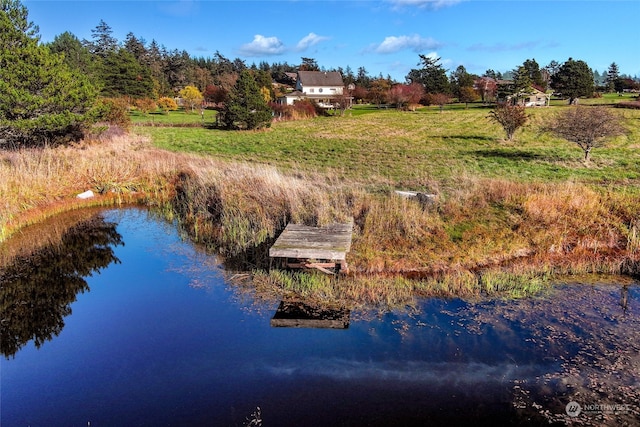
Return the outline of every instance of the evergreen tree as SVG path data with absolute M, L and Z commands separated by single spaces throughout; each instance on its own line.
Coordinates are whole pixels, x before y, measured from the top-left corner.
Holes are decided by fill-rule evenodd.
M 568 98 L 570 104 L 573 104 L 578 97 L 589 97 L 593 95 L 594 89 L 594 83 L 592 71 L 584 61 L 569 58 L 558 70 L 552 77 L 552 86 L 554 90 L 561 93 L 563 97 Z
M 165 54 L 165 59 L 164 63 L 165 67 L 164 71 L 164 75 L 171 89 L 175 92 L 179 91 L 186 86 L 188 78 L 187 78 L 189 62 L 189 54 L 185 51 L 174 50 L 169 54 Z
M 529 72 L 524 66 L 520 66 L 519 68 L 513 71 L 513 78 L 512 93 L 518 98 L 525 97 L 533 92 L 533 88 L 532 90 L 533 81 L 530 76 Z
M 450 74 L 450 86 L 454 95 L 459 99 L 464 97 L 462 93 L 468 94 L 465 88 L 472 88 L 474 84 L 474 76 L 468 73 L 463 65 L 461 65 L 456 68 L 456 70 Z
M 371 85 L 371 78 L 369 77 L 365 67 L 361 66 L 362 67 L 359 67 L 357 72 L 357 76 L 355 80 L 356 85 L 357 85 L 364 88 L 369 88 Z
M 406 80 L 411 83 L 421 83 L 424 87 L 426 94 L 435 94 L 440 93 L 445 94 L 449 94 L 451 91 L 449 80 L 446 74 L 446 70 L 439 64 L 440 58 L 434 58 L 421 54 L 419 55 L 421 62 L 417 65 L 422 65 L 422 69 L 412 69 L 406 77 Z
M 64 62 L 72 69 L 76 69 L 86 74 L 92 74 L 92 61 L 91 54 L 89 51 L 76 36 L 69 32 L 65 32 L 53 38 L 55 39 L 48 46 L 51 52 L 64 55 Z
M 158 96 L 174 96 L 174 93 L 171 89 L 164 72 L 165 66 L 165 57 L 162 53 L 164 49 L 160 47 L 156 41 L 152 40 L 147 50 L 146 60 L 144 65 L 149 67 L 154 87 L 154 93 L 158 93 Z
M 100 20 L 99 24 L 95 28 L 91 30 L 93 41 L 86 43 L 92 53 L 101 57 L 106 57 L 108 54 L 116 51 L 118 47 L 118 40 L 112 36 L 113 31 L 109 25 L 104 20 Z
M 532 84 L 536 85 L 543 89 L 546 89 L 546 82 L 543 77 L 538 63 L 533 59 L 526 59 L 522 66 L 526 72 Z
M 230 93 L 223 109 L 220 113 L 220 122 L 223 127 L 230 129 L 244 129 L 248 130 L 269 127 L 271 123 L 272 113 L 270 108 L 260 92 L 260 88 L 254 78 L 250 71 L 246 70 L 240 73 L 238 80 Z
M 304 71 L 320 71 L 317 61 L 313 58 L 301 57 L 302 62 L 300 66 L 299 65 L 299 70 Z
M 610 92 L 617 91 L 617 83 L 620 78 L 619 69 L 617 64 L 614 61 L 609 67 L 606 76 L 605 83 L 608 91 Z
M 353 71 L 349 65 L 347 65 L 346 69 L 345 69 L 343 74 L 343 79 L 345 86 L 349 86 L 351 84 L 355 84 L 356 79 L 354 74 Z
M 596 87 L 604 85 L 603 84 L 603 78 L 601 74 L 600 74 L 598 70 L 594 70 L 593 74 L 594 82 L 596 86 Z
M 545 67 L 545 69 L 549 74 L 551 76 L 555 75 L 559 70 L 560 69 L 560 65 L 557 61 L 553 60 Z
M 101 91 L 102 95 L 110 97 L 125 96 L 129 96 L 135 98 L 147 98 L 154 97 L 154 85 L 151 76 L 150 69 L 141 65 L 130 52 L 124 49 L 121 49 L 117 51 L 108 53 L 104 59 L 101 73 L 103 86 Z
M 138 39 L 133 33 L 129 32 L 126 36 L 123 48 L 128 51 L 134 56 L 136 60 L 142 64 L 146 65 L 147 59 L 147 51 L 144 39 Z
M 497 72 L 492 69 L 487 69 L 483 75 L 482 77 L 485 77 L 490 78 L 495 80 L 499 80 L 503 79 L 503 75 L 501 72 Z
M 96 91 L 85 75 L 76 70 L 71 70 L 65 63 L 62 55 L 54 54 L 45 46 L 40 44 L 33 25 L 27 21 L 28 12 L 26 8 L 17 1 L 9 0 L 0 0 L 0 146 L 5 145 L 16 147 L 49 144 L 57 144 L 80 139 L 91 120 L 90 110 L 96 97 Z
M 34 39 L 35 41 L 39 41 L 38 33 L 39 29 L 34 23 L 28 20 L 28 12 L 27 8 L 23 6 L 19 0 L 0 0 L 0 12 L 4 14 L 2 18 L 3 32 L 0 33 L 0 41 L 7 46 L 19 45 L 30 39 Z

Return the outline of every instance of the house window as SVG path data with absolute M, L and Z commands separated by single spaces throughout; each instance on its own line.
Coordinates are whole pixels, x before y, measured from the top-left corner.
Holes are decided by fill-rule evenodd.
M 323 88 L 319 88 L 319 92 L 322 93 L 323 92 Z

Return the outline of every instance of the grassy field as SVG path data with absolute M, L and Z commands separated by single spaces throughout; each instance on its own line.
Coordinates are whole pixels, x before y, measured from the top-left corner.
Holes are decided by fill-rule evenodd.
M 529 109 L 529 123 L 517 133 L 514 141 L 505 141 L 502 129 L 488 119 L 489 108 L 475 108 L 439 111 L 433 108 L 412 112 L 399 112 L 388 109 L 366 109 L 367 113 L 343 117 L 322 117 L 311 120 L 276 123 L 268 131 L 239 133 L 201 128 L 136 128 L 137 132 L 151 137 L 157 147 L 173 151 L 195 153 L 230 160 L 262 163 L 293 171 L 298 170 L 328 173 L 341 178 L 358 180 L 364 183 L 387 184 L 397 188 L 422 189 L 432 181 L 451 181 L 465 175 L 521 181 L 557 181 L 575 180 L 594 183 L 627 184 L 640 178 L 640 153 L 637 149 L 640 142 L 640 111 L 618 109 L 630 134 L 613 139 L 607 147 L 594 150 L 592 163 L 586 168 L 582 162 L 582 152 L 576 145 L 541 133 L 541 125 L 563 107 Z
M 202 125 L 209 126 L 214 124 L 216 119 L 216 112 L 212 110 L 204 110 L 202 115 L 200 111 L 190 112 L 185 112 L 184 110 L 172 111 L 165 113 L 157 111 L 146 114 L 134 109 L 130 114 L 131 119 L 133 124 L 137 126 L 197 126 Z

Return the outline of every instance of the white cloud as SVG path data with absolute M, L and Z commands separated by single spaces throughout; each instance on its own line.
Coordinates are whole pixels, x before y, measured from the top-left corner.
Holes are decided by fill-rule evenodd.
M 430 9 L 435 10 L 445 7 L 452 6 L 459 3 L 464 0 L 386 0 L 390 3 L 396 8 L 409 7 L 413 7 L 426 8 Z
M 329 39 L 328 37 L 320 36 L 312 32 L 306 36 L 299 41 L 296 47 L 296 50 L 303 51 L 321 42 Z
M 421 52 L 425 50 L 436 49 L 443 46 L 443 44 L 432 38 L 423 38 L 418 35 L 413 35 L 411 36 L 389 36 L 384 39 L 384 41 L 374 48 L 375 52 L 384 54 L 393 53 L 404 50 L 409 49 L 415 52 Z
M 285 51 L 285 45 L 276 37 L 265 37 L 259 34 L 254 36 L 253 42 L 242 45 L 239 51 L 242 55 L 251 57 L 252 56 L 278 55 Z

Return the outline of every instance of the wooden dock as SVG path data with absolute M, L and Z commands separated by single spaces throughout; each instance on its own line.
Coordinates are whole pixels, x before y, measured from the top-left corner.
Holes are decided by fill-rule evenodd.
M 304 225 L 289 223 L 269 251 L 269 256 L 273 258 L 282 259 L 287 268 L 300 268 L 317 269 L 326 273 L 335 274 L 331 269 L 345 273 L 349 272 L 345 254 L 350 251 L 352 235 L 353 222 L 343 224 L 332 224 L 322 227 L 312 227 Z

